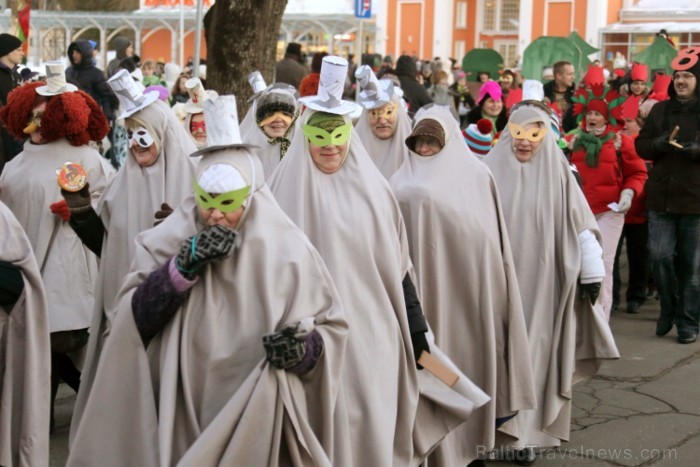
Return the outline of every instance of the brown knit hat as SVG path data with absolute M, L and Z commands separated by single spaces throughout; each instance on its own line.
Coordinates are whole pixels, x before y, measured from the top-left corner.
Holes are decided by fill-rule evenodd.
M 442 125 L 434 119 L 427 118 L 419 121 L 414 127 L 413 131 L 405 141 L 406 146 L 411 150 L 415 152 L 415 146 L 418 136 L 429 136 L 435 138 L 439 143 L 442 149 L 445 145 L 445 134 Z

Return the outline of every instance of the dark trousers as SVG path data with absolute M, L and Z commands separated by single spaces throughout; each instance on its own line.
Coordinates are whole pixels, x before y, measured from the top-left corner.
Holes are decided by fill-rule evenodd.
M 619 259 L 622 249 L 623 242 L 626 242 L 626 249 L 628 261 L 628 285 L 626 293 L 626 302 L 636 301 L 640 303 L 644 302 L 646 298 L 646 291 L 649 275 L 649 265 L 648 263 L 649 255 L 647 243 L 648 239 L 648 229 L 647 222 L 643 224 L 625 224 L 618 245 L 613 272 L 613 303 L 620 303 L 621 280 L 619 270 Z
M 668 323 L 674 321 L 679 332 L 698 332 L 700 317 L 700 215 L 687 215 L 671 214 L 649 211 L 649 241 L 650 261 L 659 292 L 661 306 L 660 321 Z

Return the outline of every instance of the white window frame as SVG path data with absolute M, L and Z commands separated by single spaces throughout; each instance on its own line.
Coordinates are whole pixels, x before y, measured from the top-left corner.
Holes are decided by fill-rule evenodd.
M 498 39 L 493 42 L 493 49 L 500 53 L 503 56 L 505 68 L 512 68 L 516 62 L 516 60 L 518 57 L 518 39 Z M 513 52 L 513 56 L 508 56 L 508 54 L 503 54 L 500 49 L 503 45 L 508 51 L 508 47 L 512 47 Z
M 457 59 L 460 66 L 463 58 L 466 54 L 466 41 L 462 40 L 456 40 L 454 44 L 453 56 Z
M 482 10 L 480 21 L 481 30 L 482 34 L 493 35 L 517 35 L 519 32 L 519 27 L 514 25 L 513 29 L 505 30 L 500 29 L 502 6 L 503 0 L 481 0 L 480 7 Z M 491 1 L 495 2 L 494 17 L 494 28 L 490 29 L 487 29 L 485 24 L 486 10 L 486 1 Z
M 466 1 L 456 1 L 455 18 L 455 29 L 463 30 L 467 29 L 468 19 L 468 10 Z

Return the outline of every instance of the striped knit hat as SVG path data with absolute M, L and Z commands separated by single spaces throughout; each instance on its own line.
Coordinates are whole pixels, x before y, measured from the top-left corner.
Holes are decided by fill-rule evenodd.
M 475 124 L 470 124 L 466 129 L 462 131 L 463 136 L 469 148 L 477 157 L 482 158 L 492 149 L 492 137 L 493 123 L 488 119 L 482 118 Z

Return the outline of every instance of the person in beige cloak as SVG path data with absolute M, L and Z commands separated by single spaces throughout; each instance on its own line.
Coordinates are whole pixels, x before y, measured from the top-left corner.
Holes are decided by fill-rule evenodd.
M 1 358 L 0 391 L 0 465 L 8 467 L 49 465 L 49 438 L 47 428 L 49 421 L 50 373 L 50 347 L 47 305 L 39 267 L 26 234 L 10 210 L 0 201 L 0 354 Z
M 142 93 L 126 70 L 120 70 L 108 82 L 120 100 L 121 115 L 119 119 L 124 121 L 130 135 L 130 153 L 123 166 L 102 194 L 94 210 L 91 204 L 90 184 L 74 193 L 61 190 L 70 211 L 70 225 L 88 247 L 101 258 L 95 301 L 85 362 L 81 376 L 81 390 L 76 399 L 71 426 L 72 434 L 82 414 L 105 340 L 109 334 L 116 310 L 116 297 L 131 264 L 136 248 L 135 238 L 137 234 L 150 228 L 172 210 L 171 206 L 178 206 L 191 192 L 191 182 L 194 172 L 194 166 L 189 155 L 197 149 L 169 107 L 157 99 L 157 93 Z
M 367 151 L 381 173 L 389 179 L 408 158 L 408 150 L 403 142 L 411 134 L 411 120 L 401 102 L 401 98 L 392 81 L 386 79 L 378 80 L 369 66 L 363 65 L 357 69 L 355 75 L 361 90 L 359 94 L 359 104 L 365 108 L 356 126 L 356 131 Z
M 70 451 L 67 465 L 210 466 L 326 466 L 345 465 L 347 434 L 337 393 L 348 328 L 333 283 L 318 253 L 281 210 L 263 181 L 261 166 L 247 145 L 240 144 L 234 96 L 222 96 L 205 102 L 209 141 L 197 170 L 193 193 L 161 225 L 139 234 L 133 265 L 120 293 L 118 309 L 110 338 L 106 341 L 93 386 Z
M 338 289 L 350 328 L 347 354 L 342 373 L 342 392 L 339 396 L 347 407 L 352 460 L 338 465 L 397 466 L 414 466 L 420 464 L 444 436 L 466 420 L 474 408 L 484 405 L 489 398 L 462 375 L 452 389 L 426 371 L 418 369 L 416 362 L 424 351 L 441 358 L 456 371 L 453 365 L 431 341 L 410 274 L 411 267 L 405 230 L 399 208 L 386 180 L 370 160 L 347 115 L 356 109 L 356 104 L 341 100 L 348 62 L 339 57 L 329 56 L 323 58 L 318 96 L 310 96 L 300 99 L 307 108 L 288 152 L 270 179 L 270 187 L 282 209 L 306 234 L 322 256 Z
M 499 191 L 511 246 L 527 327 L 537 401 L 537 410 L 521 411 L 517 417 L 521 435 L 518 440 L 501 436 L 502 446 L 513 446 L 521 450 L 519 459 L 534 460 L 534 447 L 554 447 L 569 439 L 570 427 L 572 386 L 577 382 L 596 373 L 603 360 L 620 358 L 600 302 L 595 304 L 604 272 L 600 236 L 595 219 L 549 128 L 551 123 L 548 109 L 537 101 L 524 101 L 513 109 L 508 123 L 497 144 L 485 159 L 486 165 L 490 168 Z
M 473 414 L 469 420 L 448 436 L 431 457 L 430 466 L 464 466 L 477 459 L 481 461 L 494 446 L 496 429 L 517 438 L 521 437 L 515 417 L 518 411 L 535 408 L 534 387 L 522 307 L 509 242 L 496 185 L 488 169 L 471 154 L 463 139 L 457 122 L 447 107 L 430 104 L 417 112 L 413 131 L 405 143 L 410 152 L 407 162 L 391 177 L 390 182 L 404 217 L 412 262 L 415 266 L 419 296 L 437 343 L 468 377 L 492 398 L 488 405 Z M 437 142 L 437 153 L 425 140 Z
M 0 178 L 0 198 L 14 213 L 29 238 L 42 274 L 49 310 L 49 329 L 51 333 L 52 367 L 52 396 L 55 397 L 61 378 L 77 392 L 80 374 L 78 368 L 82 355 L 75 354 L 86 345 L 95 297 L 94 290 L 98 273 L 96 256 L 83 244 L 67 222 L 71 214 L 61 196 L 56 171 L 67 161 L 79 164 L 84 168 L 93 188 L 91 203 L 96 202 L 114 173 L 97 151 L 88 146 L 89 141 L 99 141 L 107 134 L 109 126 L 101 109 L 89 95 L 66 83 L 63 64 L 59 62 L 48 62 L 47 67 L 47 83 L 39 82 L 22 86 L 11 93 L 7 104 L 0 112 L 0 117 L 10 132 L 18 139 L 29 136 L 21 154 L 7 164 Z
M 297 101 L 298 94 L 293 86 L 282 83 L 277 83 L 265 89 L 255 100 L 255 111 L 254 115 L 255 125 L 250 126 L 247 133 L 242 133 L 243 141 L 256 146 L 255 151 L 263 166 L 265 177 L 269 178 L 288 150 L 300 111 Z

